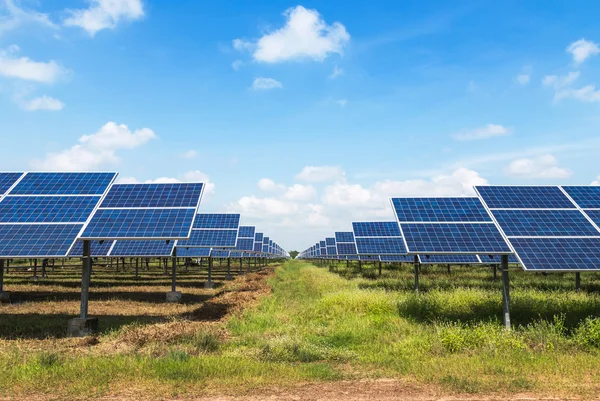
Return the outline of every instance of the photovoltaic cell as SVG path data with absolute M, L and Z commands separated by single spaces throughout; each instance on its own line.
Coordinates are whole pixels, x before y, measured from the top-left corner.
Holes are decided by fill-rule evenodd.
M 596 236 L 600 234 L 579 210 L 546 210 L 542 209 L 530 210 L 524 210 L 515 209 L 511 210 L 493 210 L 492 213 L 500 225 L 507 236 Z
M 117 241 L 110 254 L 111 257 L 167 257 L 172 255 L 175 241 L 169 241 L 153 240 L 130 240 L 128 241 Z
M 0 257 L 59 257 L 66 256 L 83 225 L 79 224 L 5 224 L 0 226 Z
M 98 209 L 82 235 L 86 239 L 101 239 L 105 238 L 118 239 L 136 238 L 143 239 L 166 239 L 187 238 L 195 213 L 195 209 Z
M 354 236 L 353 232 L 335 232 L 335 236 L 336 244 L 341 242 L 344 243 L 353 243 L 354 241 Z
M 401 235 L 399 227 L 397 222 L 352 222 L 355 237 L 400 237 Z
M 414 256 L 410 255 L 380 255 L 380 260 L 383 262 L 414 262 Z
M 335 256 L 337 255 L 337 251 L 336 246 L 327 246 L 326 250 L 327 252 L 327 256 Z
M 101 204 L 101 208 L 120 208 L 124 207 L 137 208 L 150 208 L 157 207 L 161 208 L 178 207 L 196 208 L 202 192 L 203 184 L 199 183 L 179 184 L 117 184 L 113 186 Z
M 508 254 L 513 253 L 493 223 L 479 223 L 469 224 L 466 223 L 462 224 L 402 224 L 402 229 L 407 243 L 409 247 L 408 252 L 422 254 L 451 254 L 456 253 L 473 254 L 477 253 Z
M 257 242 L 261 242 L 262 244 L 263 238 L 263 233 L 256 233 L 255 236 L 255 241 Z
M 213 249 L 210 256 L 216 258 L 228 258 L 230 255 L 230 251 L 226 250 L 219 250 Z
M 402 238 L 389 238 L 383 237 L 379 238 L 375 237 L 356 237 L 356 243 L 357 253 L 363 255 L 372 255 L 395 254 L 401 254 L 406 253 L 406 251 Z
M 236 249 L 239 250 L 253 251 L 254 249 L 254 239 L 250 238 L 238 238 L 237 240 Z
M 9 172 L 5 173 L 0 173 L 0 196 L 7 192 L 13 184 L 23 175 L 23 173 Z
M 536 270 L 549 271 L 596 270 L 600 270 L 600 238 L 512 238 L 511 242 L 527 270 L 535 271 Z
M 102 195 L 116 177 L 116 173 L 56 173 L 30 172 L 14 187 L 10 193 L 12 195 Z
M 475 255 L 419 255 L 419 259 L 421 264 L 480 264 L 479 258 Z
M 262 252 L 262 246 L 263 248 L 262 242 L 255 242 L 254 245 L 254 251 L 257 252 Z
M 487 264 L 500 264 L 501 262 L 501 256 L 499 255 L 479 255 L 479 257 L 482 263 Z M 514 264 L 518 264 L 519 260 L 513 255 L 509 255 L 509 263 Z
M 254 241 L 255 235 L 255 227 L 253 226 L 240 226 L 239 228 L 238 237 L 243 238 L 250 238 Z
M 335 238 L 326 238 L 326 244 L 328 247 L 331 246 L 335 246 L 336 244 Z
M 592 220 L 596 225 L 600 225 L 600 210 L 585 210 L 585 212 Z M 595 235 L 600 235 L 597 231 Z
M 353 243 L 338 243 L 336 244 L 337 250 L 337 254 L 340 255 L 355 255 L 357 254 L 356 245 Z
M 102 243 L 99 241 L 90 241 L 91 251 L 91 257 L 106 257 L 111 249 L 114 241 L 103 241 Z M 69 257 L 83 257 L 83 241 L 76 241 L 75 244 L 69 253 Z
M 580 207 L 584 209 L 591 208 L 600 208 L 600 186 L 593 186 L 564 186 L 562 187 L 568 194 L 578 205 Z
M 57 223 L 62 222 L 66 223 L 85 222 L 93 211 L 100 199 L 100 196 L 7 196 L 0 204 L 0 222 L 15 223 Z
M 566 197 L 559 187 L 553 186 L 476 186 L 477 190 L 489 208 L 539 208 L 543 209 L 556 208 L 567 208 L 574 209 L 575 207 L 571 201 Z
M 320 248 L 325 248 L 326 246 L 326 241 L 321 241 L 319 242 Z
M 193 230 L 190 239 L 178 241 L 177 248 L 184 247 L 236 247 L 237 231 L 228 229 L 226 230 L 211 229 L 209 230 Z
M 183 258 L 187 257 L 192 258 L 199 257 L 197 258 L 204 257 L 209 257 L 211 252 L 211 248 L 194 247 L 186 248 L 181 248 L 177 247 L 177 257 L 181 257 Z
M 407 222 L 480 222 L 491 221 L 490 217 L 478 198 L 472 197 L 467 197 L 463 198 L 393 198 L 392 203 L 400 223 Z
M 239 226 L 240 216 L 239 214 L 198 214 L 194 224 L 194 228 L 201 229 L 238 229 Z

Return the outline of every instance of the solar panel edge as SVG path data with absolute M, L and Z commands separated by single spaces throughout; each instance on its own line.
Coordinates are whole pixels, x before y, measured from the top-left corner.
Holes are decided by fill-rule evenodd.
M 594 227 L 597 231 L 600 236 L 600 228 L 593 219 L 590 218 L 590 217 L 585 211 L 567 192 L 563 187 L 564 186 L 559 186 L 559 188 L 564 194 L 576 207 Z

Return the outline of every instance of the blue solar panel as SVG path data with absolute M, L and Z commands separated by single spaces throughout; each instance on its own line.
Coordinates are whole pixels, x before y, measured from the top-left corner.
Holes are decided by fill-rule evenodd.
M 335 238 L 326 238 L 326 245 L 329 246 L 335 246 L 336 244 Z
M 210 255 L 211 257 L 218 258 L 228 258 L 230 255 L 230 251 L 226 250 L 219 250 L 213 249 Z
M 209 257 L 211 252 L 211 248 L 192 247 L 190 248 L 181 248 L 177 247 L 177 257 L 187 258 L 204 257 Z
M 110 254 L 111 257 L 167 257 L 172 255 L 175 241 L 169 241 L 153 240 L 130 240 L 128 241 L 117 241 Z
M 353 243 L 354 241 L 354 234 L 351 232 L 335 232 L 335 237 L 336 243 L 342 242 L 347 243 Z
M 475 197 L 467 197 L 465 198 L 393 198 L 392 202 L 398 218 L 399 222 L 440 222 L 444 221 L 449 222 L 479 222 L 492 221 L 479 199 Z
M 0 195 L 2 195 L 7 192 L 10 188 L 23 174 L 24 173 L 0 173 Z
M 357 255 L 346 255 L 345 258 L 347 260 L 359 260 L 359 256 Z
M 321 241 L 319 242 L 320 248 L 325 248 L 326 246 L 326 241 Z
M 600 269 L 600 238 L 513 238 L 511 242 L 521 260 L 524 269 L 533 271 L 537 270 L 541 271 L 562 270 L 569 271 L 578 270 L 582 271 L 589 270 L 596 270 Z
M 481 263 L 477 255 L 419 255 L 419 259 L 421 264 L 479 264 Z
M 562 188 L 566 191 L 573 200 L 582 208 L 600 208 L 600 186 L 563 186 Z
M 179 184 L 119 184 L 113 185 L 101 205 L 102 208 L 110 208 L 129 207 L 133 208 L 172 207 L 183 207 L 196 208 L 202 193 L 203 184 L 199 183 Z
M 111 249 L 114 241 L 102 241 L 102 243 L 99 241 L 90 241 L 91 251 L 91 257 L 106 257 Z M 75 244 L 69 253 L 69 256 L 74 257 L 83 257 L 83 241 L 76 241 Z
M 585 212 L 592 220 L 596 225 L 600 225 L 600 210 L 586 210 Z M 600 233 L 596 233 L 595 235 L 600 235 Z
M 85 230 L 81 238 L 90 239 L 125 239 L 129 238 L 150 239 L 166 239 L 187 238 L 195 213 L 195 209 L 98 209 Z
M 336 244 L 337 250 L 337 254 L 340 255 L 353 255 L 357 254 L 356 245 L 353 243 L 338 243 Z
M 406 251 L 402 238 L 390 238 L 382 237 L 384 238 L 372 237 L 356 237 L 356 245 L 358 254 L 369 255 L 396 254 L 401 254 L 406 253 Z
M 78 222 L 85 223 L 93 211 L 100 199 L 100 196 L 7 196 L 0 204 L 0 222 L 19 223 L 39 223 Z
M 489 253 L 493 254 L 512 253 L 502 236 L 493 223 L 479 223 L 469 224 L 465 223 L 457 224 L 420 224 L 402 224 L 402 228 L 408 247 L 408 253 L 429 254 L 445 254 L 462 253 L 466 254 Z
M 337 251 L 336 246 L 327 246 L 326 251 L 328 256 L 333 256 L 337 255 Z
M 501 262 L 501 256 L 499 255 L 479 255 L 479 257 L 482 262 L 482 263 L 489 264 L 500 264 Z M 519 262 L 516 256 L 512 255 L 509 255 L 509 263 L 514 264 L 518 264 Z
M 553 208 L 575 208 L 574 204 L 564 194 L 559 187 L 553 186 L 477 186 L 475 188 L 489 208 L 540 208 L 544 209 Z
M 66 256 L 83 225 L 79 224 L 6 224 L 0 226 L 0 257 L 57 257 Z
M 380 255 L 380 260 L 383 262 L 414 262 L 414 256 L 406 255 Z
M 380 261 L 379 256 L 369 255 L 359 255 L 359 260 L 364 261 Z
M 267 236 L 263 237 L 263 244 L 264 244 L 268 245 L 270 240 L 269 237 L 265 237 Z
M 240 226 L 239 229 L 238 237 L 243 238 L 250 238 L 254 241 L 255 235 L 255 227 L 253 226 Z
M 507 236 L 595 236 L 600 234 L 579 210 L 546 210 L 542 209 L 530 210 L 516 210 L 492 210 L 493 214 Z
M 262 252 L 262 246 L 263 248 L 262 242 L 255 242 L 254 245 L 254 251 L 257 252 Z
M 401 236 L 400 230 L 397 222 L 353 222 L 353 229 L 355 237 L 397 237 Z
M 254 251 L 254 239 L 250 238 L 238 238 L 236 248 L 238 250 Z
M 238 229 L 239 226 L 240 216 L 239 214 L 198 214 L 194 224 L 194 228 L 203 229 Z
M 115 178 L 117 173 L 27 173 L 23 179 L 13 188 L 10 194 L 15 195 L 102 195 Z
M 217 229 L 201 230 L 194 229 L 189 240 L 184 240 L 178 241 L 177 247 L 232 247 L 232 248 L 236 246 L 237 232 L 236 230 L 219 230 Z
M 262 247 L 262 252 L 264 253 L 268 253 L 269 248 L 268 244 L 264 244 Z
M 263 240 L 263 233 L 256 233 L 255 236 L 255 241 L 257 242 L 261 242 L 262 244 Z

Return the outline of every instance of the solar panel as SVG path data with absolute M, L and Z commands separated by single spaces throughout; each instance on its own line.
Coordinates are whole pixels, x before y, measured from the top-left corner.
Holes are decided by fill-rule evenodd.
M 563 188 L 567 193 L 575 202 L 580 207 L 584 209 L 589 209 L 600 208 L 600 186 L 563 186 Z
M 226 250 L 219 250 L 213 249 L 211 252 L 210 256 L 216 258 L 228 258 L 230 255 L 230 251 Z
M 336 244 L 337 250 L 337 254 L 340 255 L 356 255 L 357 253 L 356 245 L 353 243 L 338 243 Z
M 239 214 L 198 214 L 195 221 L 194 228 L 201 229 L 238 229 L 239 226 L 240 216 Z
M 596 225 L 600 225 L 600 210 L 586 210 L 585 212 L 592 220 Z
M 380 255 L 380 260 L 383 262 L 414 262 L 414 256 L 410 255 Z
M 399 223 L 408 222 L 483 222 L 491 220 L 485 209 L 477 198 L 473 197 L 459 197 L 457 198 L 393 198 L 392 203 L 398 219 Z
M 188 237 L 195 213 L 195 207 L 186 209 L 98 209 L 85 230 L 81 238 L 90 239 L 172 239 Z
M 7 196 L 0 204 L 0 222 L 7 223 L 68 223 L 85 222 L 93 211 L 100 200 L 100 196 Z
M 208 229 L 206 230 L 194 229 L 189 240 L 182 240 L 178 241 L 177 246 L 178 248 L 193 247 L 235 247 L 237 238 L 237 230 L 226 229 L 222 230 L 216 229 Z
M 351 232 L 335 232 L 335 237 L 336 243 L 341 242 L 349 243 L 353 243 L 354 241 L 354 234 Z
M 262 252 L 262 248 L 263 248 L 262 242 L 255 242 L 254 245 L 254 252 Z
M 239 228 L 238 237 L 241 238 L 251 238 L 254 242 L 255 234 L 255 227 L 253 226 L 240 226 Z
M 371 255 L 359 255 L 359 260 L 364 261 L 380 261 L 379 256 Z
M 117 173 L 66 173 L 28 172 L 20 181 L 9 193 L 13 195 L 103 195 L 106 190 L 115 179 Z
M 192 258 L 209 257 L 211 253 L 211 248 L 194 247 L 186 248 L 181 248 L 177 247 L 177 257 L 186 258 L 184 257 Z
M 337 251 L 336 246 L 326 246 L 327 256 L 335 256 L 337 255 Z
M 397 222 L 353 222 L 353 231 L 355 237 L 400 237 L 401 235 L 399 227 Z
M 101 208 L 197 208 L 203 184 L 195 183 L 175 183 L 171 184 L 119 184 L 113 186 L 101 204 Z
M 239 250 L 253 251 L 254 249 L 254 239 L 252 238 L 238 238 L 237 240 L 236 249 Z
M 478 187 L 474 188 L 489 209 L 496 223 L 515 251 L 517 260 L 525 270 L 543 271 L 548 270 L 574 271 L 599 270 L 600 266 L 596 258 L 598 254 L 596 248 L 600 242 L 600 229 L 594 223 L 600 222 L 599 215 L 594 216 L 595 211 L 580 209 L 581 205 L 593 205 L 600 201 L 600 191 L 574 186 L 562 188 L 557 186 L 519 187 L 504 186 Z
M 83 224 L 4 224 L 0 226 L 0 257 L 24 257 L 39 258 L 62 257 L 67 256 Z
M 7 172 L 3 173 L 0 173 L 0 196 L 7 192 L 10 188 L 23 174 L 24 173 L 18 172 L 20 173 L 14 172 Z
M 470 254 L 486 253 L 493 254 L 511 254 L 511 250 L 498 230 L 493 223 L 457 224 L 431 223 L 429 224 L 402 224 L 402 228 L 407 245 L 409 254 L 451 254 L 455 253 Z
M 326 241 L 321 241 L 319 242 L 320 248 L 325 248 L 326 246 Z
M 357 253 L 363 255 L 373 255 L 396 254 L 401 254 L 406 253 L 406 250 L 403 241 L 401 237 L 394 238 L 380 237 L 356 237 L 356 243 Z
M 523 209 L 532 208 L 536 209 L 559 208 L 567 208 L 572 209 L 576 207 L 573 204 L 558 187 L 554 186 L 478 186 L 477 190 L 488 207 L 492 209 L 497 208 L 518 208 Z
M 482 263 L 487 264 L 500 264 L 501 262 L 501 257 L 497 255 L 478 255 Z M 519 261 L 516 256 L 512 255 L 509 255 L 508 261 L 513 264 L 517 264 L 520 262 Z
M 263 233 L 256 233 L 255 236 L 255 241 L 257 242 L 261 242 L 262 244 L 263 238 Z
M 477 255 L 419 255 L 419 260 L 421 264 L 479 264 L 481 263 Z
M 111 257 L 166 257 L 171 256 L 175 245 L 175 241 L 169 241 L 153 240 L 127 240 L 125 241 L 116 241 L 114 246 L 110 254 Z
M 326 246 L 335 246 L 336 243 L 335 238 L 326 238 Z
M 109 253 L 113 246 L 114 241 L 91 241 L 90 244 L 92 257 L 108 257 Z M 83 241 L 77 241 L 69 253 L 69 257 L 83 257 Z

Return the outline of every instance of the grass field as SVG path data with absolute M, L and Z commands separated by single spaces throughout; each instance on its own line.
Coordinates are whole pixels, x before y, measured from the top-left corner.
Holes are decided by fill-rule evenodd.
M 482 267 L 454 268 L 450 274 L 438 266 L 423 267 L 420 295 L 413 294 L 412 266 L 386 268 L 380 278 L 372 265 L 359 271 L 357 266 L 318 267 L 303 261 L 290 261 L 272 270 L 246 275 L 213 290 L 200 289 L 203 278 L 197 271 L 180 274 L 185 304 L 169 305 L 162 302 L 170 282 L 158 269 L 141 273 L 141 280 L 133 280 L 131 272 L 119 273 L 96 269 L 90 305 L 91 315 L 100 316 L 102 332 L 96 339 L 64 339 L 67 318 L 78 313 L 78 274 L 68 269 L 34 283 L 11 273 L 6 286 L 26 303 L 0 306 L 0 398 L 4 395 L 18 398 L 47 396 L 70 399 L 107 396 L 122 397 L 192 397 L 210 394 L 257 394 L 269 388 L 292 388 L 299 384 L 388 378 L 416 385 L 423 391 L 430 388 L 436 394 L 476 394 L 482 397 L 520 394 L 592 398 L 600 392 L 600 296 L 598 292 L 599 274 L 582 274 L 582 292 L 574 292 L 574 274 L 541 275 L 511 270 L 513 331 L 503 331 L 501 323 L 501 283 L 493 280 L 490 270 Z

